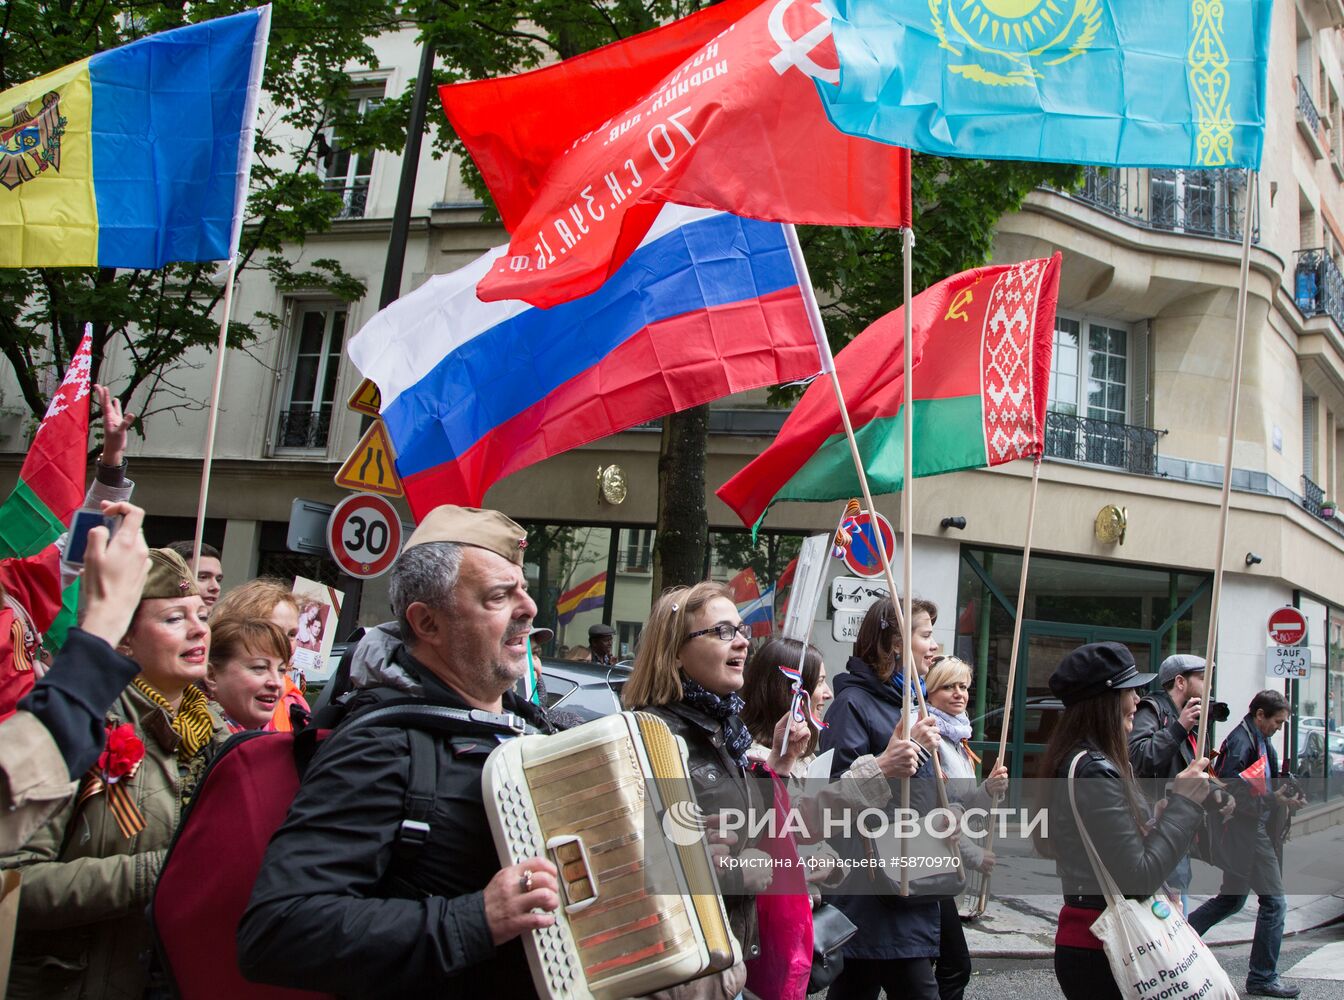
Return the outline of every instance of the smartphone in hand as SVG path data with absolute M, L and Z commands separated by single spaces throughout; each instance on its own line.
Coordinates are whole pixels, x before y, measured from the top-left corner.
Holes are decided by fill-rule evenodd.
M 84 564 L 89 531 L 98 526 L 106 526 L 110 535 L 115 532 L 120 519 L 115 517 L 107 517 L 99 510 L 82 508 L 76 511 L 71 522 L 62 558 L 65 563 L 74 566 L 80 566 Z

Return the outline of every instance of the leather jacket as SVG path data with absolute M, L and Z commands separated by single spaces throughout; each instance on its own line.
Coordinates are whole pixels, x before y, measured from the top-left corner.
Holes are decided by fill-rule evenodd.
M 1145 837 L 1130 807 L 1119 769 L 1100 752 L 1087 744 L 1074 748 L 1087 754 L 1078 767 L 1075 785 L 1079 812 L 1098 854 L 1124 895 L 1139 898 L 1155 893 L 1187 851 L 1204 814 L 1200 806 L 1182 795 L 1170 795 L 1164 812 Z M 1101 890 L 1081 839 L 1070 803 L 1068 775 L 1075 752 L 1069 752 L 1061 762 L 1051 794 L 1048 822 L 1056 867 L 1066 901 L 1095 908 L 1104 908 Z
M 724 809 L 760 812 L 769 806 L 762 798 L 756 777 L 749 777 L 747 770 L 737 764 L 724 748 L 721 725 L 716 718 L 684 703 L 679 702 L 666 705 L 644 707 L 637 710 L 656 715 L 665 721 L 673 733 L 685 742 L 692 789 L 706 817 Z M 718 879 L 730 925 L 740 945 L 744 962 L 759 957 L 760 949 L 755 895 L 743 893 L 741 869 L 719 869 Z M 734 855 L 754 845 L 754 841 L 739 841 L 731 847 Z

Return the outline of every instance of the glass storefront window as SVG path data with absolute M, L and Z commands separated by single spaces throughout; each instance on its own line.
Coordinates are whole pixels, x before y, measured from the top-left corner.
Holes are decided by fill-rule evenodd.
M 607 573 L 612 531 L 608 527 L 562 525 L 532 525 L 527 527 L 528 537 L 524 568 L 532 595 L 538 607 L 535 624 L 555 630 L 555 640 L 542 650 L 548 655 L 565 657 L 572 646 L 586 646 L 588 627 L 602 622 L 608 589 Z
M 1306 595 L 1300 595 L 1296 604 L 1307 619 L 1307 642 L 1311 657 L 1310 673 L 1305 681 L 1286 682 L 1296 689 L 1288 692 L 1295 701 L 1294 717 L 1285 738 L 1285 742 L 1295 755 L 1297 772 L 1305 781 L 1309 798 L 1317 802 L 1326 797 L 1333 758 L 1344 762 L 1344 755 L 1334 758 L 1326 752 L 1325 742 L 1327 707 L 1326 703 L 1328 680 L 1327 655 L 1329 644 L 1328 609 L 1324 604 Z M 1267 686 L 1278 688 L 1279 684 L 1267 681 Z

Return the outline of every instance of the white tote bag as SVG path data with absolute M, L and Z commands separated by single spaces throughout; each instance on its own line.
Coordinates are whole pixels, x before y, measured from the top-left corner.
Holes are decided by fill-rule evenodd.
M 1225 972 L 1195 930 L 1187 922 L 1180 911 L 1158 893 L 1141 900 L 1126 899 L 1103 864 L 1084 825 L 1078 809 L 1075 792 L 1075 772 L 1084 753 L 1080 752 L 1071 763 L 1068 778 L 1069 795 L 1075 821 L 1096 877 L 1108 904 L 1090 930 L 1101 941 L 1120 994 L 1132 1000 L 1182 1000 L 1187 997 L 1202 1000 L 1239 1000 Z

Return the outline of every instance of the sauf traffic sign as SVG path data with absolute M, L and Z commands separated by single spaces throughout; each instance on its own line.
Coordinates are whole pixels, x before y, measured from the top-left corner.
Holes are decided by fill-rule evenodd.
M 356 494 L 345 499 L 332 511 L 327 527 L 327 544 L 331 555 L 344 572 L 358 578 L 374 578 L 388 571 L 400 552 L 402 541 L 402 527 L 399 515 L 388 500 L 373 494 Z
M 1308 679 L 1311 663 L 1310 649 L 1306 642 L 1307 624 L 1305 617 L 1298 608 L 1286 606 L 1274 610 L 1269 616 L 1267 630 L 1271 644 L 1267 647 L 1266 662 L 1266 677 L 1272 680 L 1292 679 L 1303 680 Z

